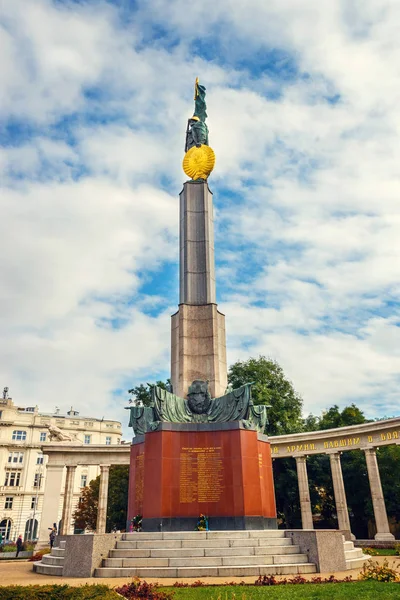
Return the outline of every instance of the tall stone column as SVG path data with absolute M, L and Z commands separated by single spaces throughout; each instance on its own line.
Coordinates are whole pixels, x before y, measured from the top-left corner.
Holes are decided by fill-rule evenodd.
M 107 514 L 108 494 L 109 475 L 109 471 L 110 465 L 100 465 L 100 482 L 99 495 L 98 510 L 96 528 L 96 534 L 104 534 L 106 531 L 106 518 Z
M 340 453 L 330 453 L 330 461 L 336 508 L 339 529 L 351 531 L 345 490 L 340 459 Z
M 365 454 L 372 499 L 375 520 L 377 531 L 374 539 L 381 541 L 391 541 L 395 539 L 393 535 L 390 532 L 381 482 L 375 448 L 364 449 Z
M 209 381 L 209 390 L 212 397 L 217 397 L 224 394 L 227 384 L 225 316 L 217 310 L 215 278 L 213 210 L 212 195 L 206 181 L 190 181 L 185 183 L 180 196 L 180 303 L 178 312 L 172 316 L 171 331 L 171 377 L 174 394 L 186 398 L 190 384 L 197 379 Z
M 67 535 L 70 533 L 72 514 L 73 496 L 75 475 L 76 469 L 76 465 L 72 466 L 67 466 L 66 480 L 64 494 L 64 501 L 63 506 L 61 528 L 60 535 Z
M 295 456 L 298 478 L 299 494 L 300 500 L 302 523 L 302 529 L 313 529 L 313 523 L 308 480 L 306 460 L 306 456 Z
M 41 514 L 38 547 L 49 546 L 49 530 L 56 522 L 58 526 L 60 500 L 63 476 L 64 466 L 48 463 L 46 466 L 46 474 L 42 510 Z

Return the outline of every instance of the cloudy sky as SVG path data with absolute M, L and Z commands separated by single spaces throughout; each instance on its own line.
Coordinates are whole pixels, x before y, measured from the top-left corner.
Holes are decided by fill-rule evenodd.
M 169 376 L 169 320 L 178 303 L 178 195 L 185 177 L 181 169 L 186 122 L 193 109 L 193 85 L 196 75 L 207 88 L 210 140 L 218 161 L 209 182 L 215 202 L 218 303 L 227 320 L 228 363 L 261 353 L 277 359 L 304 399 L 305 413 L 356 401 L 370 417 L 399 415 L 400 333 L 400 2 L 393 0 L 204 0 L 2 0 L 0 18 L 1 83 L 0 88 L 0 240 L 0 386 L 8 385 L 16 403 L 39 406 L 43 410 L 75 408 L 84 414 L 127 420 L 124 407 L 129 386 Z

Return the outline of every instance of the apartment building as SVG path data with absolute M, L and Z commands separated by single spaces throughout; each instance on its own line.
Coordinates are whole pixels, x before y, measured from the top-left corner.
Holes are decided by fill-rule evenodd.
M 42 513 L 43 494 L 46 476 L 46 458 L 43 453 L 45 446 L 50 443 L 47 425 L 56 426 L 69 435 L 74 436 L 84 444 L 97 444 L 112 445 L 121 443 L 121 422 L 80 416 L 79 412 L 72 408 L 64 416 L 57 407 L 53 413 L 40 412 L 38 406 L 21 407 L 16 405 L 8 395 L 8 388 L 4 388 L 0 402 L 0 533 L 4 539 L 15 540 L 21 533 L 25 539 L 37 539 L 41 518 L 47 518 Z M 78 504 L 81 490 L 100 473 L 99 467 L 81 465 L 77 469 L 74 485 L 74 508 Z M 64 495 L 60 495 L 59 518 L 60 521 Z

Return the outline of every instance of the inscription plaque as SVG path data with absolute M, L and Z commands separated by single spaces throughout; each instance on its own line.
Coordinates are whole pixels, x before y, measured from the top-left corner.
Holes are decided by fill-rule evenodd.
M 216 447 L 196 448 L 181 447 L 180 458 L 179 499 L 182 504 L 197 502 L 204 503 L 220 502 L 224 488 L 223 484 L 224 478 L 224 466 L 221 453 L 221 446 Z
M 144 455 L 143 453 L 136 456 L 135 465 L 135 471 L 136 475 L 135 480 L 135 492 L 136 504 L 138 512 L 142 512 L 143 501 L 144 489 Z

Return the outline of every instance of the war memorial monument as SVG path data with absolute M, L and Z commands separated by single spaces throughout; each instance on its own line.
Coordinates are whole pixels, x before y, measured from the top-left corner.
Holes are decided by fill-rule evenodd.
M 376 454 L 377 447 L 400 443 L 400 417 L 334 429 L 268 437 L 267 406 L 254 406 L 251 397 L 251 382 L 235 390 L 227 387 L 225 316 L 217 308 L 214 256 L 213 203 L 207 180 L 214 166 L 215 156 L 209 144 L 204 86 L 195 80 L 195 114 L 188 120 L 183 168 L 190 180 L 185 182 L 180 197 L 180 292 L 179 309 L 171 318 L 171 390 L 151 387 L 150 406 L 129 406 L 131 427 L 134 433 L 132 445 L 86 446 L 63 440 L 45 445 L 42 450 L 48 457 L 43 509 L 49 522 L 57 522 L 60 512 L 60 494 L 65 484 L 60 531 L 52 552 L 33 566 L 35 572 L 70 577 L 223 577 L 274 574 L 330 572 L 361 567 L 366 559 L 360 548 L 354 548 L 341 466 L 340 453 L 355 449 L 364 451 L 377 532 L 375 538 L 377 544 L 391 543 L 394 539 L 389 527 Z M 307 455 L 329 454 L 339 529 L 322 530 L 314 529 L 307 472 Z M 72 536 L 73 482 L 78 465 L 99 465 L 101 472 L 96 533 Z M 296 460 L 301 511 L 302 529 L 285 530 L 277 528 L 272 462 L 290 456 Z M 110 465 L 129 465 L 129 481 L 127 533 L 106 533 L 108 485 Z M 194 531 L 201 513 L 209 517 L 209 531 Z M 130 533 L 130 522 L 140 513 L 143 531 Z M 47 525 L 42 518 L 38 542 L 45 545 L 48 539 Z
M 143 529 L 147 531 L 193 530 L 200 513 L 208 515 L 212 529 L 265 529 L 277 527 L 270 444 L 264 433 L 267 422 L 266 406 L 254 406 L 251 399 L 251 383 L 236 390 L 227 390 L 225 316 L 217 308 L 214 255 L 213 198 L 207 182 L 215 161 L 214 152 L 208 144 L 208 135 L 205 88 L 195 81 L 195 110 L 188 123 L 183 168 L 191 180 L 184 183 L 180 198 L 180 292 L 179 310 L 171 318 L 171 371 L 172 393 L 155 386 L 151 389 L 152 402 L 150 407 L 130 406 L 130 423 L 135 434 L 131 451 L 128 523 L 137 514 L 143 515 Z

